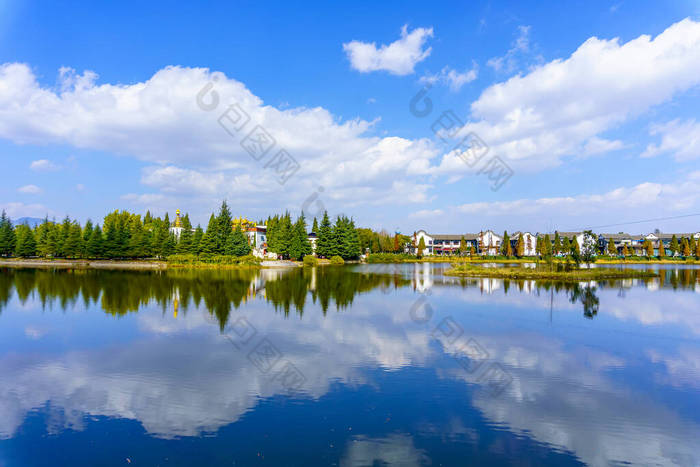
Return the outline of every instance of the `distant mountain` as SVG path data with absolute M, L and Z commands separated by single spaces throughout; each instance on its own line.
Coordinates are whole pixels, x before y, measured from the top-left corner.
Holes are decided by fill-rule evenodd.
M 17 219 L 12 220 L 13 225 L 15 226 L 23 224 L 27 224 L 29 227 L 33 228 L 37 225 L 42 223 L 45 220 L 40 218 L 26 217 L 22 217 Z

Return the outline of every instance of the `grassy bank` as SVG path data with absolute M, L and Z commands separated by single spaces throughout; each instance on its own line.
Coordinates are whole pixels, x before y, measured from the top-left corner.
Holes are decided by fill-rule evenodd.
M 108 269 L 131 270 L 158 270 L 167 268 L 167 263 L 163 261 L 149 260 L 81 260 L 59 259 L 6 259 L 0 259 L 0 267 L 29 268 L 90 269 Z
M 440 263 L 465 263 L 472 264 L 495 263 L 503 264 L 506 263 L 542 263 L 544 260 L 538 257 L 521 257 L 489 256 L 466 256 L 462 257 L 458 256 L 424 256 L 420 258 L 413 255 L 403 254 L 381 253 L 374 253 L 369 255 L 366 261 L 371 264 L 376 263 L 413 263 L 417 262 Z M 668 258 L 661 259 L 657 257 L 603 257 L 596 258 L 596 264 L 675 264 L 679 265 L 692 264 L 700 264 L 700 260 L 690 257 L 686 259 L 678 258 L 674 259 Z M 566 264 L 566 257 L 555 257 L 551 261 L 556 264 Z
M 491 268 L 466 264 L 460 264 L 445 272 L 446 275 L 469 277 L 486 277 L 510 279 L 578 281 L 613 279 L 646 278 L 658 277 L 658 273 L 654 272 L 637 270 L 621 270 L 604 268 L 561 270 L 551 270 L 547 268 L 511 268 L 507 267 Z

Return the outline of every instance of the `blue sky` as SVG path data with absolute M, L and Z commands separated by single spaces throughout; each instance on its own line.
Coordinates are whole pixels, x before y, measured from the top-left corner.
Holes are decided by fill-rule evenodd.
M 86 6 L 0 0 L 0 155 L 3 171 L 0 205 L 12 215 L 100 220 L 107 211 L 123 208 L 138 212 L 182 209 L 202 224 L 225 197 L 236 213 L 257 219 L 283 210 L 350 214 L 362 225 L 406 232 L 422 228 L 435 232 L 471 232 L 486 229 L 562 230 L 670 217 L 679 218 L 605 228 L 612 231 L 700 230 L 700 217 L 677 217 L 700 212 L 700 86 L 700 2 L 579 2 L 566 4 L 537 2 L 446 2 L 437 7 L 418 2 L 310 3 L 303 7 L 286 3 L 226 2 L 175 7 L 165 2 L 107 4 Z M 251 157 L 240 144 L 259 124 L 276 142 L 268 153 Z M 241 130 L 223 129 L 218 120 L 236 103 L 249 120 Z M 433 111 L 421 118 L 410 111 L 410 102 L 427 84 Z M 220 104 L 210 111 L 197 104 L 197 94 L 210 82 Z M 446 110 L 460 121 L 450 136 L 431 129 Z M 468 135 L 476 135 L 489 149 L 482 158 L 478 149 L 453 149 Z M 298 170 L 279 171 L 279 156 L 288 164 L 287 154 L 297 162 Z M 501 160 L 509 169 L 487 172 Z

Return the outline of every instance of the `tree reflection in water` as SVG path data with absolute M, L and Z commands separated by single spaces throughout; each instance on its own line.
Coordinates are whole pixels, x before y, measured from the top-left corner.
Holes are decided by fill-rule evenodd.
M 69 270 L 0 268 L 0 313 L 14 293 L 23 304 L 31 297 L 38 297 L 44 309 L 58 305 L 61 309 L 75 305 L 80 299 L 86 307 L 92 304 L 100 306 L 106 313 L 117 316 L 136 311 L 148 304 L 157 304 L 165 312 L 172 309 L 186 314 L 189 308 L 204 306 L 223 330 L 229 321 L 231 311 L 252 299 L 263 299 L 273 304 L 274 308 L 288 316 L 293 310 L 301 317 L 309 300 L 321 308 L 324 315 L 333 308 L 338 311 L 351 307 L 355 296 L 378 288 L 383 291 L 406 287 L 416 288 L 417 282 L 408 269 L 395 268 L 388 273 L 386 269 L 376 264 L 378 273 L 369 268 L 336 267 L 296 268 L 287 270 L 247 269 L 222 270 L 178 269 L 163 271 L 115 271 L 80 269 Z M 698 269 L 662 269 L 660 278 L 600 281 L 594 284 L 582 284 L 565 282 L 433 277 L 421 277 L 420 290 L 445 285 L 460 285 L 466 288 L 477 288 L 483 293 L 492 293 L 496 289 L 502 289 L 504 293 L 565 293 L 573 303 L 581 302 L 586 318 L 592 318 L 598 313 L 600 302 L 597 293 L 600 289 L 613 288 L 625 291 L 637 286 L 651 288 L 698 289 Z

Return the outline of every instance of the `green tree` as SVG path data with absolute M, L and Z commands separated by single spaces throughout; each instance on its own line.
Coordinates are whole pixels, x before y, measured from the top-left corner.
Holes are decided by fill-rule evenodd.
M 203 235 L 199 246 L 200 252 L 209 254 L 213 254 L 217 253 L 217 246 L 218 224 L 217 219 L 213 213 L 210 217 L 206 232 Z
M 89 239 L 86 246 L 87 255 L 92 258 L 100 258 L 104 256 L 103 234 L 101 228 L 98 223 L 93 230 Z
M 507 231 L 504 231 L 502 243 L 501 248 L 501 254 L 507 257 L 513 256 L 512 255 L 512 249 L 509 236 L 508 235 Z
M 553 247 L 553 251 L 555 255 L 559 254 L 562 250 L 561 238 L 560 237 L 558 231 L 555 231 L 554 243 Z
M 468 248 L 465 237 L 462 234 L 460 241 L 459 250 L 460 256 L 465 256 L 468 251 Z
M 66 258 L 77 258 L 81 256 L 83 250 L 82 237 L 82 230 L 80 226 L 77 222 L 72 222 L 68 228 L 69 232 L 65 240 L 64 241 L 62 250 L 63 254 Z
M 563 237 L 562 241 L 561 252 L 567 254 L 567 255 L 571 253 L 572 247 L 570 241 L 568 237 Z
M 318 257 L 329 258 L 333 255 L 333 236 L 331 223 L 327 213 L 325 211 L 317 233 L 317 244 L 316 251 Z
M 316 217 L 314 217 L 312 227 L 312 232 L 316 233 L 317 235 L 318 231 L 318 227 L 319 228 Z
M 689 239 L 689 243 L 690 255 L 694 255 L 696 248 L 696 242 L 694 237 L 691 233 L 691 235 Z
M 217 221 L 217 226 L 215 238 L 216 238 L 216 252 L 220 254 L 224 254 L 224 252 L 227 240 L 232 231 L 232 215 L 226 201 L 224 200 L 220 208 L 219 213 L 216 219 Z
M 18 225 L 15 232 L 16 238 L 15 254 L 20 257 L 29 257 L 36 256 L 37 252 L 36 243 L 33 231 L 26 225 Z
M 670 245 L 670 249 L 672 253 L 673 257 L 674 256 L 680 252 L 680 246 L 677 238 L 675 234 L 674 234 L 671 241 Z
M 577 255 L 581 255 L 579 254 L 581 253 L 580 246 L 576 237 L 573 237 L 571 244 L 571 252 Z
M 686 257 L 690 256 L 691 252 L 689 243 L 687 238 L 683 238 L 681 244 L 681 251 L 683 256 Z
M 203 230 L 199 224 L 194 233 L 191 248 L 189 253 L 194 254 L 198 254 L 200 251 L 200 245 L 204 234 Z
M 516 255 L 519 257 L 523 257 L 524 255 L 525 246 L 524 241 L 523 235 L 524 234 L 520 233 L 517 240 L 516 247 Z
M 608 240 L 607 248 L 608 254 L 611 256 L 617 256 L 618 253 L 615 244 L 615 242 L 611 239 Z
M 417 247 L 417 256 L 422 256 L 424 251 L 426 247 L 425 243 L 424 238 L 425 237 L 421 236 Z
M 553 253 L 553 248 L 551 239 L 549 235 L 550 234 L 545 234 L 545 236 L 543 240 L 543 253 L 545 257 L 551 257 Z
M 14 252 L 16 241 L 16 235 L 10 219 L 4 210 L 0 216 L 0 256 L 9 256 Z
M 241 229 L 240 225 L 236 225 L 236 227 L 228 237 L 225 250 L 225 255 L 238 256 L 242 256 L 246 255 L 250 253 L 251 249 L 246 236 Z

